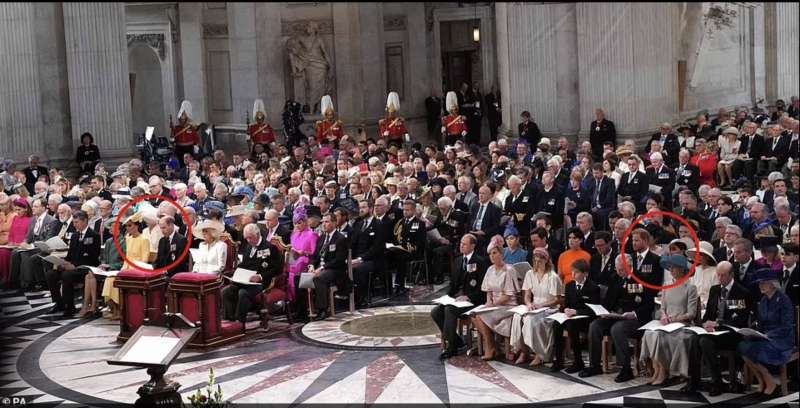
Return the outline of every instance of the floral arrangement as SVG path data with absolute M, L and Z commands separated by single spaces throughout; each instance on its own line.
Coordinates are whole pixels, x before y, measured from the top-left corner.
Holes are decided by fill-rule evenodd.
M 216 384 L 215 380 L 214 372 L 212 367 L 209 376 L 209 381 L 204 395 L 202 391 L 198 389 L 195 394 L 190 396 L 189 399 L 191 403 L 191 407 L 225 407 L 229 404 L 223 400 L 223 393 L 220 385 Z M 216 385 L 216 390 L 214 390 L 215 386 Z

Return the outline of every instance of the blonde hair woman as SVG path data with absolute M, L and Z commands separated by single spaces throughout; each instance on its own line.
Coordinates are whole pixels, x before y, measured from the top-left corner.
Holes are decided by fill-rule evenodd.
M 497 309 L 490 311 L 473 315 L 472 320 L 482 337 L 484 354 L 481 358 L 485 360 L 493 360 L 496 356 L 496 349 L 494 339 L 494 332 L 506 337 L 511 335 L 511 318 L 513 313 L 508 310 L 518 304 L 519 283 L 517 278 L 515 269 L 503 261 L 503 248 L 491 244 L 487 251 L 492 264 L 488 269 L 482 283 L 481 290 L 487 293 L 486 307 L 497 307 Z
M 551 360 L 554 343 L 552 325 L 550 321 L 545 319 L 546 313 L 522 315 L 515 314 L 513 317 L 511 335 L 511 345 L 521 353 L 515 363 L 521 364 L 529 360 L 529 349 L 537 355 L 530 365 L 538 366 Z M 564 294 L 561 280 L 555 271 L 547 250 L 543 248 L 535 248 L 533 252 L 534 267 L 526 273 L 522 288 L 524 296 L 524 303 L 530 311 L 545 308 L 557 307 L 560 298 Z
M 126 218 L 123 223 L 125 227 L 125 254 L 128 259 L 122 266 L 122 270 L 133 268 L 132 262 L 137 263 L 148 263 L 150 254 L 150 244 L 148 238 L 143 235 L 141 231 L 142 216 L 141 211 Z M 111 277 L 105 280 L 102 293 L 106 301 L 110 308 L 110 312 L 104 316 L 114 320 L 119 320 L 120 316 L 119 303 L 120 305 L 119 289 L 115 288 L 113 284 L 115 279 Z

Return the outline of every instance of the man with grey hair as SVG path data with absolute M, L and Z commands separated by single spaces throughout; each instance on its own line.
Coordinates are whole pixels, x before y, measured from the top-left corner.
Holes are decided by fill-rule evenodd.
M 726 227 L 718 245 L 714 251 L 714 257 L 718 260 L 726 260 L 733 262 L 734 245 L 737 240 L 742 237 L 742 230 L 738 225 L 732 224 Z
M 749 121 L 745 121 L 742 127 L 743 132 L 740 138 L 741 143 L 738 151 L 739 155 L 733 164 L 733 176 L 735 178 L 743 174 L 749 181 L 753 182 L 757 167 L 757 162 L 761 157 L 766 145 L 763 137 L 756 133 L 757 127 L 756 123 Z
M 622 253 L 621 248 L 621 242 L 624 235 L 630 226 L 632 222 L 631 220 L 624 218 L 618 219 L 613 227 L 612 236 L 613 234 L 613 239 L 610 244 L 614 251 L 618 254 Z M 632 238 L 633 237 L 629 237 L 626 243 L 625 253 L 633 253 Z
M 733 224 L 733 222 L 730 218 L 725 216 L 721 216 L 714 220 L 714 233 L 713 231 L 711 242 L 714 248 L 719 248 L 725 232 L 728 226 Z
M 733 251 L 733 272 L 735 280 L 741 283 L 749 289 L 754 294 L 761 294 L 758 290 L 758 285 L 753 282 L 756 271 L 759 267 L 756 263 L 753 254 L 753 244 L 748 238 L 739 238 L 734 242 Z
M 443 188 L 442 193 L 444 197 L 448 197 L 452 202 L 454 207 L 459 210 L 463 212 L 468 213 L 469 212 L 469 208 L 463 201 L 457 200 L 457 191 L 454 185 L 449 184 Z
M 764 141 L 764 146 L 758 161 L 757 168 L 758 175 L 776 171 L 781 169 L 787 161 L 789 157 L 790 136 L 782 136 L 783 128 L 780 123 L 773 123 L 767 127 L 767 136 Z
M 512 219 L 515 227 L 518 229 L 520 237 L 528 237 L 530 234 L 530 214 L 535 210 L 535 200 L 532 194 L 522 189 L 523 181 L 516 175 L 511 175 L 508 179 L 507 184 L 510 191 L 504 202 L 503 213 Z
M 443 282 L 444 274 L 448 274 L 451 269 L 450 260 L 453 256 L 456 244 L 465 231 L 468 214 L 455 208 L 452 200 L 445 195 L 437 200 L 437 206 L 441 215 L 434 223 L 433 229 L 437 232 L 440 237 L 439 241 L 431 239 L 430 234 L 428 242 L 431 249 L 430 254 L 434 283 L 439 284 Z
M 709 332 L 723 330 L 722 324 L 740 328 L 747 327 L 752 308 L 753 295 L 749 290 L 734 279 L 733 266 L 729 261 L 721 261 L 716 268 L 716 273 L 719 283 L 710 287 L 708 305 L 702 318 L 702 327 Z M 714 336 L 693 336 L 690 348 L 691 359 L 689 365 L 690 380 L 680 391 L 685 392 L 698 392 L 700 385 L 700 372 L 701 362 L 711 373 L 712 383 L 709 395 L 718 396 L 725 390 L 721 375 L 719 350 L 735 350 L 740 338 L 737 334 L 730 332 Z M 727 304 L 739 304 L 741 308 L 734 308 L 726 307 Z

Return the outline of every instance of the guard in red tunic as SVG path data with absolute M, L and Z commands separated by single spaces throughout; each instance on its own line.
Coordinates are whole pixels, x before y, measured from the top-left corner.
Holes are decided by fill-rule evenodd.
M 451 91 L 446 94 L 446 104 L 447 108 L 450 113 L 449 115 L 442 117 L 442 126 L 441 130 L 445 140 L 445 145 L 452 145 L 463 138 L 467 133 L 467 127 L 466 118 L 458 113 L 458 100 L 455 92 Z
M 175 147 L 175 153 L 182 168 L 185 164 L 183 158 L 185 153 L 193 154 L 198 153 L 201 142 L 196 126 L 191 121 L 192 111 L 192 107 L 189 101 L 184 100 L 181 105 L 178 115 L 178 125 L 174 127 L 170 120 L 171 135 L 174 141 Z
M 396 145 L 399 149 L 405 141 L 410 141 L 407 129 L 402 118 L 397 115 L 400 106 L 399 95 L 393 91 L 387 96 L 387 116 L 379 121 L 379 138 L 385 139 L 389 145 Z
M 335 119 L 333 102 L 329 95 L 323 95 L 320 105 L 322 114 L 324 115 L 324 119 L 316 122 L 316 136 L 317 142 L 321 144 L 324 142 L 331 144 L 338 148 L 338 142 L 344 135 L 344 131 L 342 122 Z
M 261 144 L 263 148 L 271 154 L 270 144 L 275 142 L 275 137 L 274 132 L 270 125 L 266 121 L 265 110 L 263 101 L 260 98 L 254 101 L 253 114 L 252 112 L 254 123 L 248 125 L 249 142 L 251 154 L 256 144 Z

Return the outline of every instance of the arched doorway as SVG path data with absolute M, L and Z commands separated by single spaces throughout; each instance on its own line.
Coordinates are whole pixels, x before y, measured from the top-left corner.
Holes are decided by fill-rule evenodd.
M 161 62 L 155 50 L 145 44 L 134 44 L 129 48 L 128 55 L 131 89 L 132 122 L 134 133 L 138 135 L 144 133 L 147 126 L 154 126 L 157 134 L 167 127 L 163 112 L 163 91 Z

